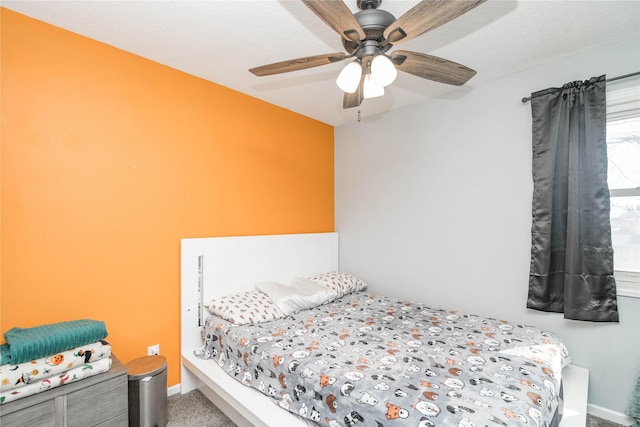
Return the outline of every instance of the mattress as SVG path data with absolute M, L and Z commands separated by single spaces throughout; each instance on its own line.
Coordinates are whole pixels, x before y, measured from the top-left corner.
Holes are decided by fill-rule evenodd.
M 204 345 L 195 353 L 200 357 L 212 359 L 235 379 L 272 397 L 276 404 L 314 424 L 325 426 L 435 426 L 541 426 L 558 424 L 561 405 L 561 369 L 570 362 L 566 348 L 558 337 L 549 332 L 530 326 L 430 307 L 426 305 L 357 291 L 335 301 L 273 321 L 244 325 L 234 325 L 216 316 L 208 317 L 203 331 Z

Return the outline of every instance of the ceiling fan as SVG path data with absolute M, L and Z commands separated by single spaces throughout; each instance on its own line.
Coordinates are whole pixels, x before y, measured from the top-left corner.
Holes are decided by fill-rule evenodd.
M 354 58 L 340 73 L 336 82 L 345 93 L 343 100 L 343 108 L 352 108 L 360 105 L 364 99 L 384 95 L 384 88 L 395 80 L 398 70 L 423 78 L 447 84 L 461 86 L 476 74 L 474 70 L 449 60 L 421 53 L 403 50 L 388 51 L 395 45 L 405 42 L 442 25 L 471 10 L 486 0 L 422 0 L 398 19 L 388 12 L 378 8 L 383 0 L 357 0 L 357 6 L 361 10 L 353 15 L 343 0 L 301 0 L 305 5 L 341 36 L 343 46 L 348 54 L 338 52 L 294 59 L 256 67 L 248 70 L 257 76 L 265 76 L 300 70 L 333 63 L 347 59 Z

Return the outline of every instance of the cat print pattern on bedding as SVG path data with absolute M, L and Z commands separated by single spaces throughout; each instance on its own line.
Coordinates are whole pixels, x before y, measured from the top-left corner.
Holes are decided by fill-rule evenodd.
M 319 426 L 339 427 L 366 426 L 455 426 L 459 427 L 504 426 L 538 426 L 557 425 L 559 418 L 555 416 L 560 399 L 560 370 L 570 361 L 566 349 L 558 337 L 534 327 L 512 324 L 504 321 L 432 308 L 418 303 L 402 301 L 367 293 L 353 293 L 333 302 L 274 321 L 256 324 L 235 326 L 215 316 L 208 318 L 204 332 L 204 345 L 195 353 L 200 357 L 213 359 L 231 376 L 273 398 L 278 405 Z

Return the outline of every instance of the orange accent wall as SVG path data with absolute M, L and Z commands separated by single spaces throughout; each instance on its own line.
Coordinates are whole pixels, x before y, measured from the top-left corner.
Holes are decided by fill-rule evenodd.
M 105 320 L 115 354 L 125 363 L 146 354 L 147 345 L 158 344 L 168 360 L 169 386 L 179 383 L 179 239 L 196 237 L 333 231 L 333 127 L 129 53 L 5 9 L 1 9 L 1 175 L 0 247 L 1 251 L 0 328 L 3 334 L 8 329 L 83 318 Z

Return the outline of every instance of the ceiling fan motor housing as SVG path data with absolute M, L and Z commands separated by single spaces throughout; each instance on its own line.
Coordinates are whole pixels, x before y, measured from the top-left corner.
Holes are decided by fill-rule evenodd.
M 368 8 L 355 13 L 354 16 L 364 32 L 365 32 L 365 40 L 357 42 L 343 38 L 342 41 L 347 52 L 352 53 L 362 44 L 367 41 L 382 41 L 384 30 L 397 19 L 390 13 L 381 9 Z M 358 4 L 366 2 L 366 0 L 359 0 Z M 379 1 L 375 3 L 379 4 Z

